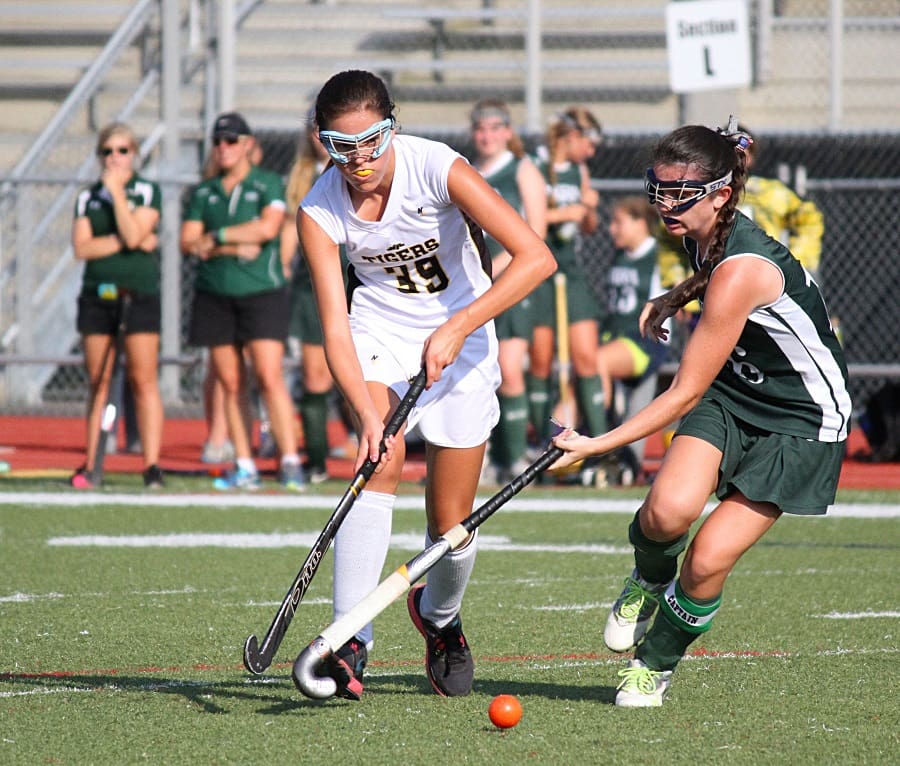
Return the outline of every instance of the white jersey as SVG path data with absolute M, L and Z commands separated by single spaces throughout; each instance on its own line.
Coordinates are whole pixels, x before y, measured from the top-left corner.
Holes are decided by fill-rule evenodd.
M 481 235 L 475 224 L 467 221 L 450 199 L 446 184 L 451 164 L 462 156 L 444 144 L 416 137 L 398 135 L 392 140 L 396 159 L 391 193 L 380 221 L 364 221 L 354 214 L 346 183 L 336 168 L 326 170 L 300 205 L 334 242 L 345 245 L 351 268 L 349 286 L 351 292 L 350 313 L 356 323 L 381 324 L 387 319 L 407 337 L 414 336 L 423 341 L 452 315 L 467 306 L 491 286 L 490 267 L 473 239 Z
M 403 395 L 407 382 L 418 370 L 425 340 L 440 326 L 491 287 L 490 262 L 481 231 L 474 222 L 467 220 L 451 200 L 446 184 L 451 165 L 462 156 L 443 143 L 403 135 L 394 137 L 395 167 L 390 195 L 380 221 L 364 221 L 355 214 L 346 183 L 336 168 L 327 169 L 300 204 L 302 208 L 336 244 L 345 246 L 349 266 L 348 279 L 350 326 L 366 379 L 382 381 Z M 496 337 L 492 320 L 469 335 L 456 361 L 447 368 L 440 381 L 421 397 L 408 422 L 411 428 L 417 421 L 426 441 L 447 446 L 470 446 L 484 442 L 497 419 L 495 391 L 500 382 Z M 465 434 L 454 432 L 460 421 L 469 421 Z M 471 406 L 470 418 L 458 417 L 467 402 Z M 387 355 L 398 364 L 388 364 Z

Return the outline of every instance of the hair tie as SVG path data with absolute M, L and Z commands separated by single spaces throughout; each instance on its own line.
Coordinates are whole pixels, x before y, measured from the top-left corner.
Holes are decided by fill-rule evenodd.
M 738 120 L 734 115 L 730 115 L 726 128 L 717 128 L 717 133 L 734 145 L 737 150 L 744 152 L 753 144 L 753 140 L 749 133 L 739 129 Z

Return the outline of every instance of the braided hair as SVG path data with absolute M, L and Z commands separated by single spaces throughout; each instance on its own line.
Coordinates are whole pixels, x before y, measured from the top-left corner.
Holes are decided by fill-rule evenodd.
M 698 125 L 683 126 L 666 135 L 656 146 L 651 156 L 651 166 L 658 164 L 691 166 L 700 172 L 699 181 L 707 183 L 731 173 L 731 196 L 721 208 L 705 259 L 698 271 L 658 299 L 659 306 L 668 309 L 667 314 L 671 315 L 688 303 L 704 294 L 712 271 L 723 259 L 726 240 L 732 228 L 739 199 L 743 192 L 747 177 L 747 148 L 753 143 L 750 135 L 739 128 L 736 118 L 731 116 L 725 128 L 713 129 Z

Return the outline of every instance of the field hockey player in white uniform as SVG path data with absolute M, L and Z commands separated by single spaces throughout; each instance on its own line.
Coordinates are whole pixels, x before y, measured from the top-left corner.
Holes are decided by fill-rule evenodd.
M 426 389 L 408 418 L 407 428 L 416 427 L 425 442 L 428 471 L 426 487 L 427 543 L 465 518 L 473 508 L 486 442 L 499 417 L 496 390 L 500 382 L 493 318 L 523 299 L 556 269 L 554 259 L 541 239 L 460 155 L 442 143 L 397 134 L 390 95 L 380 78 L 365 71 L 346 71 L 333 76 L 319 92 L 314 113 L 320 139 L 334 161 L 302 202 L 297 217 L 299 234 L 316 293 L 329 368 L 358 419 L 359 447 L 357 469 L 367 457 L 377 461 L 385 421 L 421 367 L 427 370 Z M 334 555 L 334 618 L 340 618 L 378 584 L 389 544 L 393 504 L 406 453 L 402 436 L 388 440 L 382 464 L 352 508 L 336 537 Z M 463 595 L 473 567 L 476 546 L 475 537 L 436 564 L 425 583 L 411 590 L 408 601 L 411 618 L 426 641 L 426 671 L 436 693 L 449 697 L 470 693 L 474 667 L 459 615 Z M 362 692 L 362 674 L 374 639 L 371 624 L 337 651 L 329 669 L 337 682 L 339 696 L 358 700 Z M 493 283 L 482 228 L 504 246 L 512 262 Z M 345 245 L 350 267 L 346 294 L 338 252 Z

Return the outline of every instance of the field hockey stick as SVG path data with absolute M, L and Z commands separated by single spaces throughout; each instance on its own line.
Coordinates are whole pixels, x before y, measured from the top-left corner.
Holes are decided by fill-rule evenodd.
M 124 343 L 128 314 L 131 303 L 131 294 L 126 291 L 120 291 L 118 300 L 119 304 L 117 332 L 104 360 L 102 374 L 106 371 L 110 355 L 112 359 L 112 372 L 107 397 L 107 403 L 103 409 L 92 469 L 88 477 L 93 486 L 100 486 L 103 479 L 105 458 L 109 439 L 115 437 L 124 388 Z
M 567 279 L 565 274 L 558 271 L 554 276 L 554 288 L 555 292 L 558 377 L 560 392 L 560 419 L 571 427 L 575 427 L 576 409 L 571 386 L 571 360 L 569 340 L 569 323 L 567 297 Z
M 334 695 L 337 689 L 333 677 L 317 675 L 317 669 L 323 661 L 396 600 L 432 568 L 449 552 L 458 548 L 466 541 L 471 533 L 507 502 L 527 486 L 564 453 L 560 448 L 551 445 L 541 456 L 482 505 L 424 550 L 398 568 L 352 609 L 324 630 L 297 657 L 293 666 L 292 675 L 295 686 L 308 698 L 325 699 Z
M 261 674 L 269 667 L 292 620 L 294 615 L 331 543 L 348 512 L 374 472 L 378 462 L 367 458 L 355 475 L 313 546 L 283 601 L 261 644 L 255 634 L 249 635 L 244 644 L 243 656 L 245 668 L 253 674 Z M 412 381 L 408 390 L 384 428 L 384 438 L 394 435 L 399 431 L 425 387 L 427 374 L 424 367 Z M 380 445 L 379 460 L 385 449 L 385 443 L 383 438 Z

